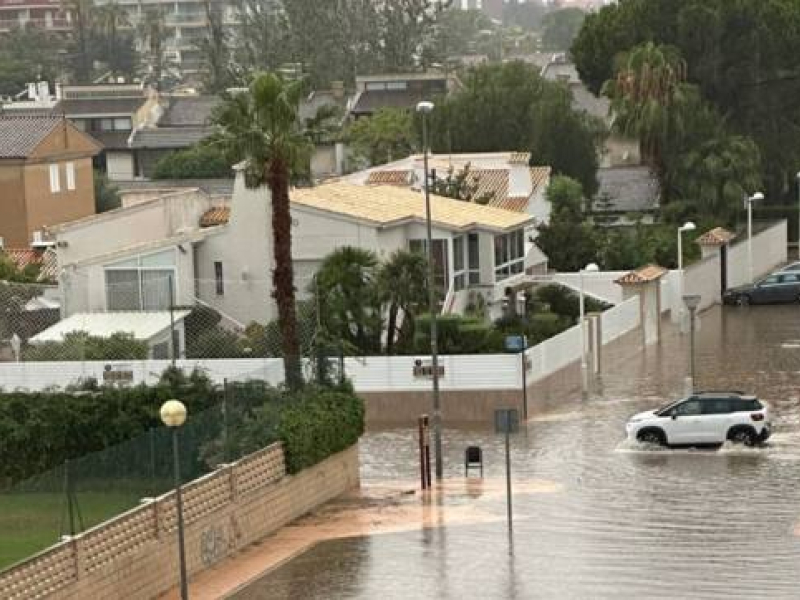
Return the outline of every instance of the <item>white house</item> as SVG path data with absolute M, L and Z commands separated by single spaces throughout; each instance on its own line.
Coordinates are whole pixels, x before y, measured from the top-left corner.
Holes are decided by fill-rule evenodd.
M 227 323 L 241 327 L 253 321 L 266 322 L 276 317 L 271 278 L 273 260 L 270 198 L 266 189 L 248 190 L 239 172 L 230 203 L 217 204 L 196 190 L 159 197 L 54 229 L 58 254 L 64 315 L 102 311 L 155 311 L 169 307 L 170 291 L 175 304 L 182 307 L 202 303 L 219 311 Z M 301 297 L 307 293 L 322 259 L 338 247 L 350 245 L 375 251 L 382 260 L 398 249 L 425 249 L 425 197 L 417 191 L 391 186 L 361 186 L 342 182 L 292 190 L 293 248 L 296 286 Z M 470 294 L 481 294 L 493 315 L 502 306 L 506 286 L 531 274 L 546 271 L 546 258 L 524 233 L 533 222 L 531 215 L 435 196 L 431 197 L 436 281 L 446 296 L 444 311 L 464 311 Z
M 547 166 L 529 166 L 530 154 L 522 152 L 494 152 L 489 153 L 441 154 L 429 155 L 429 170 L 435 172 L 435 177 L 440 180 L 447 178 L 449 174 L 457 174 L 469 166 L 468 182 L 473 189 L 475 197 L 487 199 L 489 206 L 525 213 L 534 217 L 537 224 L 548 223 L 551 208 L 546 198 L 546 191 L 550 180 L 551 168 Z M 340 180 L 360 185 L 390 185 L 420 190 L 424 181 L 424 164 L 422 155 L 414 155 L 404 159 L 377 166 L 345 176 Z

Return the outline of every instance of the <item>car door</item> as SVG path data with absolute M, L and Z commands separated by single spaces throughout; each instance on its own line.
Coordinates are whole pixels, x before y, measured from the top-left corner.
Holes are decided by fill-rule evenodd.
M 779 291 L 780 302 L 785 303 L 791 303 L 797 301 L 800 294 L 800 276 L 796 273 L 785 273 L 780 276 Z
M 769 304 L 777 302 L 780 295 L 780 275 L 771 275 L 760 282 L 756 285 L 752 293 L 751 302 L 755 304 Z
M 701 399 L 702 407 L 702 426 L 704 443 L 724 443 L 727 437 L 727 433 L 733 422 L 733 399 L 725 396 L 718 397 L 705 397 Z
M 702 407 L 699 399 L 695 397 L 691 397 L 674 407 L 670 412 L 670 418 L 666 419 L 665 428 L 669 443 L 674 444 L 688 444 L 703 443 L 702 424 Z

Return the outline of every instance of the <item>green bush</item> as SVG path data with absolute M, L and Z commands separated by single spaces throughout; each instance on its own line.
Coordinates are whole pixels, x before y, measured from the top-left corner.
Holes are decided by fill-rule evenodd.
M 438 349 L 441 354 L 472 354 L 502 352 L 504 345 L 504 339 L 502 334 L 481 318 L 463 316 L 452 314 L 437 316 L 437 339 Z M 430 315 L 422 315 L 416 319 L 415 330 L 414 349 L 416 354 L 426 354 L 430 352 Z
M 214 178 L 232 178 L 232 168 L 225 156 L 216 148 L 206 145 L 199 145 L 189 149 L 174 152 L 159 160 L 154 169 L 153 179 L 191 179 Z
M 86 333 L 77 331 L 66 334 L 62 342 L 48 342 L 40 344 L 26 346 L 23 352 L 23 361 L 74 361 L 141 360 L 148 359 L 148 345 L 146 341 L 136 340 L 132 334 L 117 332 L 106 338 L 93 336 Z
M 127 440 L 140 435 L 150 428 L 161 424 L 157 412 L 166 399 L 181 398 L 190 414 L 197 414 L 217 404 L 220 396 L 206 376 L 197 371 L 187 376 L 178 370 L 168 369 L 155 386 L 142 385 L 128 388 L 98 386 L 96 382 L 89 382 L 80 390 L 49 391 L 33 393 L 16 391 L 0 393 L 0 472 L 0 482 L 20 480 L 54 467 L 67 459 L 73 459 Z
M 320 462 L 330 456 L 346 449 L 356 443 L 364 431 L 364 402 L 350 390 L 338 389 L 307 388 L 295 396 L 283 406 L 276 435 L 284 445 L 288 473 L 296 473 Z
M 573 323 L 577 321 L 580 313 L 580 299 L 578 294 L 571 289 L 555 284 L 550 284 L 537 289 L 534 299 L 546 304 L 550 311 L 559 316 L 566 317 Z M 585 295 L 584 300 L 584 305 L 586 312 L 597 312 L 605 310 L 611 306 L 599 301 L 592 297 Z

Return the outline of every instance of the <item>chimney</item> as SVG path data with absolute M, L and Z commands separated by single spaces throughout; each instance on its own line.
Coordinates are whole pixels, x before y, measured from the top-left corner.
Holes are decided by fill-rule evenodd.
M 50 100 L 50 96 L 49 83 L 46 81 L 39 81 L 38 84 L 38 96 L 37 100 L 40 102 L 47 102 Z
M 28 92 L 28 96 L 29 100 L 33 101 L 37 100 L 37 84 L 35 83 L 29 83 L 27 84 Z
M 508 197 L 529 197 L 533 191 L 529 164 L 522 162 L 511 162 L 509 165 L 509 174 Z

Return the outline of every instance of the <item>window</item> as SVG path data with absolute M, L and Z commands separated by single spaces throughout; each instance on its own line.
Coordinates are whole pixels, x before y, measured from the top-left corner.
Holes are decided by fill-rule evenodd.
M 59 164 L 49 164 L 49 171 L 50 187 L 51 193 L 56 193 L 60 192 Z
M 174 250 L 168 250 L 163 252 L 142 256 L 105 266 L 105 274 L 107 309 L 125 311 L 167 310 L 174 302 L 175 255 Z
M 454 287 L 456 291 L 463 290 L 466 286 L 465 261 L 465 251 L 464 236 L 458 236 L 453 239 L 453 258 L 454 280 Z
M 215 260 L 214 265 L 215 280 L 216 290 L 216 294 L 220 296 L 224 295 L 223 263 Z
M 449 284 L 449 278 L 447 240 L 443 239 L 437 239 L 433 241 L 433 249 L 434 289 L 439 296 L 443 298 Z M 409 251 L 422 254 L 427 258 L 427 244 L 425 239 L 413 239 L 409 241 Z
M 680 416 L 692 416 L 701 414 L 701 404 L 699 400 L 695 398 L 686 401 L 676 407 L 673 414 Z
M 724 397 L 720 398 L 704 398 L 702 402 L 702 411 L 704 415 L 710 415 L 727 414 L 732 412 L 733 399 Z
M 494 239 L 495 249 L 495 277 L 497 281 L 504 279 L 512 275 L 520 273 L 524 270 L 525 247 L 524 238 L 524 231 L 522 229 L 503 235 L 496 235 Z
M 72 191 L 76 189 L 76 183 L 75 162 L 66 162 L 66 175 L 67 189 Z
M 387 82 L 386 87 L 387 90 L 407 90 L 407 82 L 403 81 L 396 81 L 394 82 Z
M 771 276 L 762 281 L 761 285 L 773 285 L 778 283 L 779 282 L 779 278 L 776 274 L 775 276 Z
M 469 284 L 474 285 L 480 283 L 480 270 L 479 247 L 479 237 L 477 233 L 470 233 L 468 236 L 468 262 Z
M 794 284 L 800 282 L 800 277 L 795 274 L 787 274 L 781 276 L 781 283 L 788 284 Z

